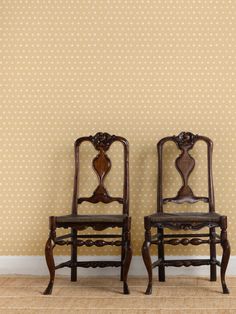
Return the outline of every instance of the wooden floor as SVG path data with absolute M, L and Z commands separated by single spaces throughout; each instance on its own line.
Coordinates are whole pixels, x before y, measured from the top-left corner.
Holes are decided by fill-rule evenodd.
M 219 280 L 216 282 L 211 282 L 206 278 L 169 277 L 165 283 L 159 283 L 156 279 L 154 284 L 152 297 L 144 295 L 147 279 L 145 278 L 129 278 L 130 295 L 122 295 L 122 283 L 116 278 L 107 277 L 105 278 L 82 278 L 77 282 L 70 282 L 68 277 L 57 277 L 54 288 L 53 295 L 49 296 L 43 296 L 42 292 L 46 286 L 47 282 L 47 277 L 19 276 L 10 276 L 6 277 L 0 276 L 0 313 L 6 314 L 11 313 L 43 313 L 47 314 L 52 313 L 94 313 L 98 314 L 117 313 L 160 313 L 162 314 L 173 313 L 177 314 L 182 313 L 199 313 L 216 314 L 236 313 L 236 277 L 227 278 L 228 285 L 230 289 L 230 295 L 223 295 L 221 291 L 221 286 Z

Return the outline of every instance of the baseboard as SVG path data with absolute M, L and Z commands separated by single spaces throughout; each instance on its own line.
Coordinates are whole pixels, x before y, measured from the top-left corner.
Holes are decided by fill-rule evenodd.
M 3 275 L 12 274 L 27 275 L 48 275 L 48 271 L 45 260 L 44 256 L 0 256 L 0 274 Z M 186 276 L 205 276 L 209 275 L 209 266 L 191 267 L 166 267 L 166 275 L 179 276 L 181 275 Z M 109 268 L 88 268 L 78 268 L 78 276 L 110 276 L 119 275 L 119 268 L 107 267 Z M 132 276 L 148 276 L 141 256 L 133 256 L 130 268 L 129 275 Z M 115 256 L 82 256 L 78 259 L 82 261 L 91 260 L 118 260 L 119 257 Z M 236 275 L 236 256 L 231 256 L 227 270 L 227 275 Z M 55 256 L 55 263 L 57 264 L 65 261 L 70 258 L 67 256 Z M 69 275 L 70 268 L 65 268 L 57 270 L 57 274 Z M 193 258 L 192 256 L 170 256 L 165 259 L 189 258 Z M 195 256 L 194 258 L 209 258 L 206 256 Z

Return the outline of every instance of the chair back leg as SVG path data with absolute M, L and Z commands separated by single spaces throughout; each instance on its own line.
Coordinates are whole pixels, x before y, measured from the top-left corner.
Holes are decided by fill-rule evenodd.
M 211 228 L 209 229 L 210 233 L 210 259 L 211 261 L 215 261 L 216 259 L 216 251 L 215 234 L 215 228 Z M 217 277 L 216 264 L 211 264 L 210 267 L 210 281 L 216 281 L 217 279 Z
M 71 269 L 71 280 L 72 282 L 76 282 L 77 280 L 77 230 L 73 228 L 71 230 L 72 234 L 72 238 L 71 253 L 71 260 L 72 264 Z
M 158 242 L 158 259 L 162 260 L 164 262 L 165 257 L 164 256 L 164 245 L 163 240 L 164 240 L 163 236 L 164 232 L 162 228 L 157 228 Z M 158 268 L 158 275 L 160 283 L 165 281 L 165 267 L 164 265 L 160 265 Z
M 125 248 L 122 242 L 121 251 L 121 262 L 120 277 L 120 281 L 123 281 L 124 273 L 123 274 L 124 269 L 124 265 L 125 253 Z M 122 239 L 124 239 L 124 226 L 122 229 Z

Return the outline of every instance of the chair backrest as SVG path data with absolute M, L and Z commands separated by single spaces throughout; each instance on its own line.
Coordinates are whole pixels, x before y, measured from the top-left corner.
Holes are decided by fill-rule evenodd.
M 106 203 L 110 203 L 116 201 L 123 205 L 123 214 L 129 214 L 129 146 L 128 141 L 124 138 L 119 136 L 113 135 L 106 133 L 99 132 L 92 136 L 82 137 L 77 139 L 74 146 L 75 152 L 75 167 L 74 184 L 74 188 L 72 206 L 72 214 L 77 214 L 77 205 L 85 201 L 93 203 L 97 203 L 99 202 Z M 78 185 L 79 175 L 79 159 L 80 145 L 85 141 L 92 143 L 94 147 L 98 152 L 98 153 L 92 161 L 93 168 L 98 178 L 98 186 L 94 191 L 92 196 L 88 197 L 79 197 Z M 123 195 L 122 197 L 114 197 L 110 196 L 104 184 L 105 178 L 111 168 L 111 161 L 106 153 L 114 142 L 121 142 L 123 145 L 124 167 Z
M 212 160 L 213 144 L 211 140 L 207 137 L 198 135 L 195 135 L 190 132 L 181 132 L 178 136 L 174 136 L 166 137 L 160 140 L 157 145 L 158 157 L 158 195 L 157 212 L 163 212 L 163 205 L 169 202 L 173 202 L 179 204 L 181 204 L 185 202 L 190 203 L 194 203 L 200 201 L 204 202 L 209 203 L 209 211 L 214 212 L 215 210 L 214 193 L 212 171 Z M 177 193 L 176 197 L 167 198 L 163 198 L 162 191 L 163 167 L 163 145 L 169 141 L 174 142 L 181 151 L 181 153 L 175 161 L 175 166 L 179 173 L 182 179 L 183 184 Z M 208 188 L 208 197 L 203 197 L 195 196 L 192 190 L 188 184 L 188 180 L 190 175 L 193 170 L 195 165 L 195 161 L 189 152 L 193 147 L 197 141 L 203 141 L 207 144 L 207 148 Z

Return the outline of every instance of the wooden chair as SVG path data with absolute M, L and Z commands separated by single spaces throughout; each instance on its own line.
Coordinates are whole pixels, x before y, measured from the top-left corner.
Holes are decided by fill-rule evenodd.
M 61 216 L 53 216 L 49 217 L 49 224 L 50 232 L 45 248 L 45 256 L 50 275 L 50 280 L 44 294 L 51 294 L 53 287 L 55 275 L 55 270 L 63 267 L 67 267 L 71 268 L 71 281 L 77 281 L 77 267 L 121 267 L 121 271 L 120 278 L 123 282 L 123 290 L 124 294 L 129 294 L 127 279 L 128 272 L 132 256 L 130 231 L 131 223 L 131 218 L 129 215 L 129 145 L 127 140 L 122 137 L 99 132 L 94 136 L 83 137 L 79 138 L 75 141 L 75 165 L 74 188 L 71 215 Z M 79 157 L 80 145 L 84 142 L 90 142 L 98 152 L 97 156 L 92 161 L 94 171 L 97 175 L 99 183 L 92 196 L 88 197 L 78 197 L 79 163 Z M 124 172 L 123 197 L 113 197 L 109 195 L 104 185 L 104 180 L 111 168 L 111 162 L 106 153 L 112 144 L 117 141 L 123 143 L 124 161 Z M 121 246 L 121 261 L 77 261 L 77 247 L 85 246 L 89 247 L 93 246 L 102 247 L 106 245 L 115 246 Z M 77 211 L 78 204 L 85 202 L 96 203 L 101 202 L 106 203 L 117 202 L 121 204 L 123 208 L 122 214 L 112 215 L 79 215 Z M 57 245 L 71 245 L 71 259 L 68 261 L 55 266 L 53 255 L 53 248 Z M 121 228 L 121 234 L 79 234 L 78 231 L 86 229 L 90 227 L 100 232 L 110 227 L 116 227 Z M 56 236 L 56 228 L 71 228 L 71 233 L 61 236 Z M 106 240 L 108 239 L 117 239 L 115 240 Z
M 146 294 L 152 294 L 152 269 L 158 266 L 159 281 L 165 281 L 165 267 L 172 266 L 191 266 L 210 265 L 210 281 L 216 281 L 216 265 L 220 266 L 221 270 L 221 281 L 224 294 L 229 293 L 225 280 L 225 274 L 230 255 L 230 246 L 227 237 L 227 218 L 226 216 L 215 213 L 215 208 L 213 184 L 212 171 L 212 158 L 213 144 L 211 140 L 204 136 L 195 135 L 189 132 L 183 132 L 176 136 L 168 137 L 161 139 L 157 145 L 158 155 L 158 197 L 157 212 L 144 218 L 145 234 L 145 240 L 142 249 L 142 253 L 145 265 L 147 269 L 149 278 Z M 169 198 L 163 198 L 162 188 L 163 170 L 162 166 L 163 158 L 163 145 L 169 141 L 173 141 L 181 151 L 180 156 L 175 160 L 175 165 L 182 178 L 183 184 L 175 197 Z M 188 184 L 189 177 L 195 166 L 195 161 L 189 152 L 197 141 L 203 141 L 207 144 L 208 176 L 208 197 L 203 197 L 195 196 L 192 190 Z M 165 260 L 164 247 L 165 244 L 174 245 L 191 245 L 209 244 L 210 248 L 210 259 L 197 259 Z M 209 204 L 209 212 L 174 212 L 168 213 L 163 211 L 163 206 L 169 202 L 180 204 L 186 202 L 191 204 L 199 201 L 205 202 Z M 183 232 L 176 234 L 164 234 L 164 228 L 175 230 L 199 230 L 205 227 L 209 227 L 209 233 L 195 234 L 187 234 Z M 150 244 L 154 244 L 158 246 L 158 260 L 152 263 L 150 253 Z M 221 243 L 223 254 L 221 262 L 216 259 L 216 244 Z M 157 234 L 154 236 L 151 235 L 151 227 L 157 228 Z M 215 231 L 215 227 L 221 227 L 221 232 L 220 237 Z

